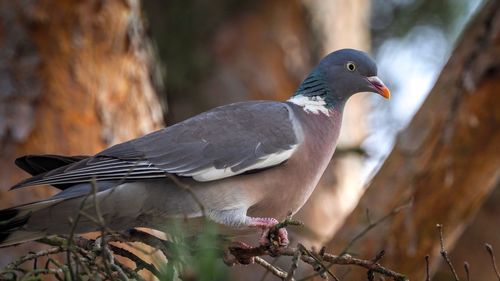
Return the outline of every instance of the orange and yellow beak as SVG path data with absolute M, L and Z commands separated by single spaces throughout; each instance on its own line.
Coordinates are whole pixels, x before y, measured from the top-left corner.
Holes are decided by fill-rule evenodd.
M 386 99 L 390 99 L 391 95 L 390 91 L 382 81 L 376 76 L 372 76 L 367 78 L 368 81 L 371 85 L 374 90 L 380 95 Z

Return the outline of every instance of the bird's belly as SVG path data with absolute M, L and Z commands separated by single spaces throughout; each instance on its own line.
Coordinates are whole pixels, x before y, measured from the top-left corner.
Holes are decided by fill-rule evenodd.
M 260 189 L 265 196 L 256 204 L 249 208 L 248 212 L 248 216 L 257 217 L 272 217 L 281 220 L 290 214 L 295 214 L 305 203 L 315 188 L 324 169 L 318 167 L 319 163 L 308 163 L 315 167 L 309 167 L 302 169 L 302 165 L 298 165 L 290 161 L 277 169 L 276 170 L 270 169 L 268 174 L 262 175 L 268 178 Z

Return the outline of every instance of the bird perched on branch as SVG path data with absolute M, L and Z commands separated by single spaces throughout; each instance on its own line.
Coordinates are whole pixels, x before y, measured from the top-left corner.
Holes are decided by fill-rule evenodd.
M 139 227 L 162 229 L 168 220 L 178 218 L 194 221 L 203 216 L 237 233 L 249 229 L 262 229 L 261 244 L 269 243 L 267 233 L 281 219 L 298 211 L 313 191 L 333 154 L 339 134 L 344 106 L 349 97 L 359 92 L 375 92 L 386 98 L 390 97 L 390 91 L 377 76 L 377 67 L 373 60 L 363 52 L 351 49 L 344 49 L 329 54 L 318 64 L 290 98 L 286 102 L 268 101 L 253 101 L 236 103 L 218 107 L 171 126 L 130 141 L 115 145 L 93 156 L 28 155 L 17 159 L 15 164 L 34 176 L 14 185 L 12 189 L 47 184 L 60 189 L 59 193 L 48 199 L 11 208 L 0 211 L 0 247 L 41 238 L 53 234 L 69 234 L 79 212 L 100 216 L 108 228 L 116 231 Z M 99 226 L 90 217 L 80 217 L 74 228 L 75 234 L 99 230 Z M 278 233 L 280 243 L 288 244 L 286 229 L 282 228 Z

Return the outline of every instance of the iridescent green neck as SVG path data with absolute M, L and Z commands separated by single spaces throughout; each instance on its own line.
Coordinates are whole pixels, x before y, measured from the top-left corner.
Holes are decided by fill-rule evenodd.
M 293 96 L 315 97 L 318 97 L 325 101 L 325 107 L 330 108 L 334 106 L 338 101 L 334 100 L 333 96 L 333 92 L 331 88 L 320 71 L 314 70 L 301 84 L 294 94 Z

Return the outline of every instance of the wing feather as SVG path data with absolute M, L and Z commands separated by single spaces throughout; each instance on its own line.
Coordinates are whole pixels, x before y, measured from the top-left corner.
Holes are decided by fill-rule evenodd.
M 192 177 L 200 182 L 220 179 L 253 170 L 272 167 L 286 161 L 293 153 L 302 140 L 302 132 L 287 104 L 278 102 L 257 101 L 233 104 L 216 108 L 174 125 L 133 140 L 113 146 L 94 156 L 31 178 L 18 184 L 14 188 L 32 185 L 47 184 L 62 184 L 88 182 L 94 178 L 98 180 L 133 179 L 145 179 L 163 177 L 168 173 Z

